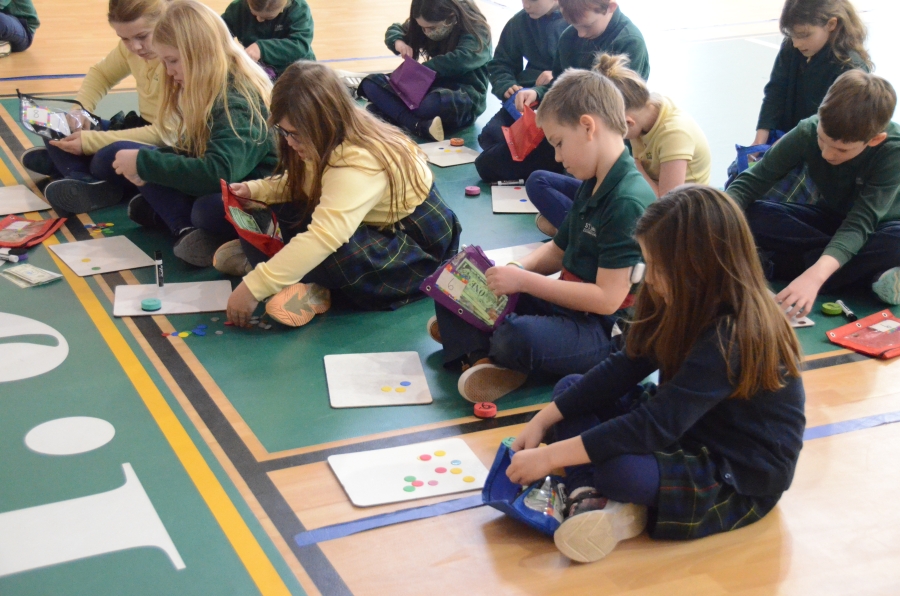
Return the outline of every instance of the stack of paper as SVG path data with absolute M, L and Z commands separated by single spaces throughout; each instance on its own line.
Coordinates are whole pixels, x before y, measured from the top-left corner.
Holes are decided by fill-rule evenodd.
M 2 275 L 20 287 L 27 288 L 45 284 L 56 280 L 62 278 L 61 274 L 56 273 L 39 268 L 29 264 L 24 264 L 13 267 L 7 268 L 0 273 Z

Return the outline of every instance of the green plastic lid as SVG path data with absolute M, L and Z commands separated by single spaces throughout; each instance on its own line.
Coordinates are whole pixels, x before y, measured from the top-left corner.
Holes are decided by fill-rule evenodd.
M 513 443 L 514 443 L 516 438 L 514 437 L 508 437 L 504 439 L 503 438 L 502 444 L 508 447 L 511 447 Z
M 142 310 L 151 312 L 160 310 L 162 305 L 160 300 L 157 298 L 149 298 L 141 300 L 141 306 Z
M 842 308 L 837 304 L 832 302 L 828 302 L 821 305 L 821 309 L 824 314 L 830 316 L 836 316 L 842 314 Z

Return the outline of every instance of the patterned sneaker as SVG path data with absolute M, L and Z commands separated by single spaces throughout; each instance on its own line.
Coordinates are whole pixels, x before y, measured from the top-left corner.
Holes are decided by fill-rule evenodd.
M 550 237 L 555 237 L 558 230 L 546 217 L 541 214 L 537 214 L 535 220 L 536 227 L 544 234 Z
M 106 181 L 88 182 L 70 179 L 52 181 L 44 190 L 45 197 L 52 207 L 58 211 L 75 214 L 85 213 L 115 205 L 122 200 L 122 189 L 119 185 Z
M 43 176 L 53 176 L 60 179 L 61 175 L 53 163 L 46 148 L 44 146 L 28 148 L 20 157 L 20 162 L 27 170 Z
M 174 255 L 185 262 L 198 267 L 208 267 L 212 265 L 215 252 L 222 242 L 220 237 L 203 230 L 192 228 L 188 228 L 180 233 L 173 248 Z
M 895 267 L 886 271 L 873 283 L 872 288 L 877 297 L 887 304 L 894 305 L 900 305 L 900 267 Z
M 527 379 L 527 374 L 497 366 L 485 358 L 480 360 L 463 372 L 458 381 L 458 390 L 462 397 L 473 403 L 486 402 L 493 402 L 523 385 Z
M 647 518 L 647 508 L 639 505 L 612 501 L 602 496 L 592 487 L 580 487 L 569 494 L 566 518 L 554 534 L 554 541 L 559 551 L 571 560 L 585 563 L 597 561 L 608 555 L 619 541 L 637 536 L 646 528 Z
M 323 314 L 331 307 L 330 291 L 316 284 L 297 283 L 281 290 L 270 299 L 266 305 L 266 312 L 274 319 L 287 326 L 298 327 L 306 324 L 317 314 Z
M 440 333 L 436 316 L 432 316 L 426 323 L 426 327 L 429 335 L 432 339 L 438 343 L 442 344 L 442 339 Z
M 10 55 L 11 51 L 11 43 L 4 41 L 0 41 L 0 58 L 6 57 Z
M 253 268 L 243 250 L 240 240 L 236 239 L 225 243 L 217 249 L 213 257 L 213 267 L 217 270 L 228 275 L 239 277 L 243 276 L 250 272 Z

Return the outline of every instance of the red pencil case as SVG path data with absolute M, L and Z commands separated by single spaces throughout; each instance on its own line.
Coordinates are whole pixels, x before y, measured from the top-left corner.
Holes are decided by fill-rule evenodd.
M 59 229 L 65 222 L 67 218 L 57 218 L 33 221 L 14 215 L 10 215 L 0 220 L 0 247 L 7 248 L 27 248 L 40 243 Z
M 521 117 L 510 127 L 500 127 L 509 148 L 513 161 L 522 162 L 541 142 L 545 137 L 543 130 L 537 126 L 535 113 L 530 107 L 526 105 Z
M 275 214 L 265 203 L 251 199 L 240 198 L 232 193 L 227 182 L 221 179 L 222 195 L 226 218 L 235 228 L 239 236 L 261 251 L 268 257 L 272 257 L 284 247 L 283 237 Z M 244 210 L 242 202 L 256 203 L 264 207 L 260 209 Z
M 886 309 L 827 332 L 826 335 L 831 342 L 869 356 L 884 359 L 889 359 L 900 355 L 900 320 L 892 314 L 890 310 Z

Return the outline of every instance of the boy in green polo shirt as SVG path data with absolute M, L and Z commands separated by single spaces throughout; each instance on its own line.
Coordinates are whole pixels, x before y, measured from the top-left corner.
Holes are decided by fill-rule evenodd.
M 269 67 L 277 77 L 291 64 L 298 60 L 316 60 L 311 46 L 314 30 L 314 25 L 309 7 L 304 0 L 234 0 L 221 16 L 231 32 L 245 48 L 250 57 L 265 67 Z
M 6 56 L 13 52 L 22 52 L 29 48 L 32 43 L 34 34 L 40 23 L 34 6 L 31 0 L 0 0 L 0 57 Z
M 881 300 L 892 305 L 900 304 L 900 132 L 900 126 L 890 121 L 897 103 L 896 92 L 887 80 L 860 70 L 852 70 L 840 76 L 830 88 L 816 116 L 803 120 L 768 151 L 760 162 L 737 178 L 726 191 L 744 207 L 769 276 L 793 281 L 775 297 L 790 315 L 809 313 L 820 290 L 833 291 L 852 286 L 869 285 Z M 759 200 L 777 182 L 798 165 L 805 165 L 817 191 L 811 204 L 790 204 Z
M 519 387 L 533 371 L 558 376 L 584 372 L 617 349 L 613 339 L 617 312 L 631 306 L 633 285 L 641 280 L 636 267 L 642 260 L 640 249 L 632 234 L 636 223 L 656 195 L 636 168 L 623 140 L 627 130 L 623 97 L 611 81 L 594 71 L 570 70 L 563 73 L 546 96 L 537 117 L 559 161 L 574 176 L 583 181 L 572 208 L 555 238 L 517 263 L 492 267 L 486 272 L 487 284 L 496 295 L 520 294 L 515 311 L 503 320 L 491 336 L 483 333 L 437 303 L 436 318 L 429 323 L 429 332 L 443 344 L 445 366 L 462 365 L 464 370 L 457 385 L 462 396 L 471 402 L 492 401 Z M 560 280 L 550 278 L 546 275 L 561 272 Z

